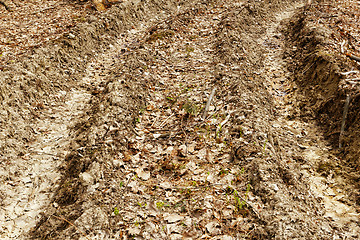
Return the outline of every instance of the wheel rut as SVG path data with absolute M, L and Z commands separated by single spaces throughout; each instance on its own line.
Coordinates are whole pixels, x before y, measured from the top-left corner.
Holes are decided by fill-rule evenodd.
M 337 238 L 349 238 L 354 239 L 359 237 L 358 234 L 360 227 L 358 207 L 350 198 L 351 192 L 347 191 L 345 187 L 348 184 L 345 176 L 340 176 L 334 172 L 327 175 L 321 174 L 321 170 L 327 166 L 331 165 L 335 165 L 340 162 L 337 156 L 332 153 L 332 146 L 323 138 L 321 129 L 317 126 L 315 122 L 303 121 L 300 119 L 294 119 L 290 116 L 293 111 L 293 104 L 292 89 L 296 86 L 291 80 L 292 73 L 288 71 L 287 65 L 291 63 L 292 59 L 285 59 L 284 54 L 287 49 L 285 47 L 287 44 L 283 42 L 285 38 L 282 33 L 286 30 L 283 22 L 290 18 L 294 12 L 294 8 L 277 14 L 276 19 L 277 24 L 269 26 L 265 39 L 261 39 L 268 50 L 265 62 L 265 77 L 267 81 L 267 89 L 273 96 L 278 119 L 273 124 L 277 127 L 283 127 L 293 139 L 293 147 L 287 147 L 286 144 L 281 152 L 292 152 L 296 151 L 300 155 L 294 154 L 302 162 L 299 166 L 299 170 L 302 176 L 302 180 L 309 186 L 309 192 L 316 200 L 320 202 L 324 212 L 324 217 L 330 221 L 333 228 L 340 229 L 338 233 Z M 300 3 L 297 7 L 301 7 Z
M 8 195 L 1 201 L 0 220 L 5 223 L 0 230 L 0 237 L 19 239 L 32 228 L 32 238 L 75 239 L 328 239 L 358 239 L 360 230 L 357 209 L 342 189 L 345 183 L 341 177 L 323 176 L 317 170 L 337 158 L 329 152 L 329 146 L 313 123 L 291 118 L 293 83 L 289 80 L 292 74 L 286 66 L 290 63 L 282 57 L 287 50 L 283 32 L 287 31 L 286 22 L 304 4 L 291 1 L 215 1 L 189 1 L 189 5 L 180 6 L 171 13 L 163 13 L 144 23 L 140 20 L 103 54 L 95 56 L 86 68 L 85 75 L 70 92 L 57 92 L 57 101 L 50 106 L 36 105 L 42 116 L 30 127 L 38 136 L 17 159 L 1 169 L 4 184 L 0 190 Z

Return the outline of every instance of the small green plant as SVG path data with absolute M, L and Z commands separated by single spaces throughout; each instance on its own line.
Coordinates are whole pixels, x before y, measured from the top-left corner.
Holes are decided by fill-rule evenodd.
M 177 97 L 167 96 L 166 99 L 167 100 L 170 102 L 171 106 L 175 104 L 177 101 Z
M 268 140 L 266 139 L 263 146 L 263 151 L 265 155 L 266 153 L 265 154 L 266 147 L 266 143 L 267 145 Z
M 185 49 L 187 53 L 194 52 L 195 49 L 193 47 L 189 46 L 187 46 L 186 49 Z
M 124 184 L 125 183 L 121 181 L 119 185 L 120 187 L 121 188 Z
M 222 169 L 220 170 L 218 175 L 221 176 L 227 175 L 229 172 L 229 171 L 230 170 Z
M 119 215 L 119 211 L 117 207 L 115 207 L 113 212 L 114 212 L 115 215 Z
M 248 183 L 247 188 L 245 193 L 245 197 L 247 200 L 248 194 L 249 193 L 251 189 L 251 185 L 249 184 Z
M 192 116 L 196 116 L 198 112 L 198 107 L 196 106 L 197 105 L 189 101 L 187 101 L 183 106 L 183 108 L 187 114 L 191 115 Z
M 154 42 L 158 40 L 163 40 L 164 38 L 168 38 L 172 37 L 175 33 L 174 31 L 170 30 L 165 30 L 163 31 L 157 31 L 150 36 L 146 41 L 146 42 L 150 43 Z
M 238 194 L 237 190 L 234 190 L 235 206 L 239 209 L 237 210 L 241 210 L 244 206 L 245 204 L 246 206 L 246 202 L 241 200 Z
M 156 202 L 156 206 L 159 210 L 160 209 L 166 204 L 163 202 Z
M 141 115 L 146 111 L 146 107 L 142 107 L 141 109 L 140 107 L 139 114 Z

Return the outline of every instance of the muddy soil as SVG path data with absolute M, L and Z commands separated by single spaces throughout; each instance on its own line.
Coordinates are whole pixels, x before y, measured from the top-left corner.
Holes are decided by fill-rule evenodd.
M 1 96 L 3 114 L 1 118 L 2 180 L 1 220 L 0 237 L 10 239 L 277 239 L 358 239 L 360 231 L 356 198 L 356 187 L 343 172 L 344 165 L 339 154 L 326 139 L 316 121 L 303 114 L 301 96 L 307 89 L 292 70 L 305 66 L 295 64 L 289 57 L 300 61 L 305 58 L 302 51 L 298 54 L 293 51 L 302 38 L 296 34 L 306 29 L 303 16 L 309 9 L 303 7 L 303 1 L 172 1 L 150 0 L 146 1 L 129 1 L 114 7 L 97 19 L 92 19 L 52 45 L 40 48 L 26 59 L 7 68 L 2 74 Z M 306 95 L 308 100 L 317 102 L 316 94 Z M 335 77 L 328 83 L 335 86 L 338 82 Z M 318 109 L 305 104 L 313 113 Z M 320 41 L 312 42 L 316 49 Z

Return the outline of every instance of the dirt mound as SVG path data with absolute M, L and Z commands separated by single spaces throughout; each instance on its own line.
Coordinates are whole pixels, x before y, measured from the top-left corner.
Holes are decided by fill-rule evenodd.
M 300 116 L 307 120 L 316 119 L 321 127 L 325 137 L 332 145 L 333 153 L 341 158 L 329 164 L 322 163 L 319 167 L 319 171 L 326 175 L 333 171 L 340 175 L 347 177 L 351 184 L 357 186 L 355 191 L 349 189 L 349 193 L 354 201 L 359 202 L 359 153 L 359 124 L 357 120 L 359 118 L 358 93 L 359 90 L 357 82 L 351 82 L 351 75 L 357 74 L 358 64 L 341 52 L 340 40 L 334 36 L 338 34 L 334 28 L 330 28 L 332 20 L 327 20 L 323 23 L 319 24 L 314 21 L 314 15 L 318 15 L 324 8 L 331 9 L 332 5 L 327 6 L 319 4 L 312 8 L 306 9 L 304 13 L 300 13 L 292 22 L 290 26 L 293 30 L 289 36 L 293 50 L 290 55 L 293 59 L 289 62 L 290 70 L 295 72 L 294 79 L 296 84 L 297 104 L 293 116 Z M 334 42 L 339 47 L 333 50 Z

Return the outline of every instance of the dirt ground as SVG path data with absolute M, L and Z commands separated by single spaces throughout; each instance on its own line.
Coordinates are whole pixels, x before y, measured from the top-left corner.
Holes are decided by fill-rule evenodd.
M 142 1 L 130 0 L 115 5 L 102 13 L 80 8 L 85 2 L 58 2 L 67 9 L 71 6 L 81 19 L 53 38 L 34 46 L 26 45 L 8 58 L 0 67 L 0 152 L 0 223 L 0 238 L 7 239 L 360 239 L 359 201 L 357 84 L 358 64 L 353 56 L 358 56 L 356 41 L 340 32 L 356 35 L 349 26 L 356 14 L 348 10 L 350 1 L 313 1 L 309 6 L 303 1 L 280 0 L 260 1 L 148 0 Z M 332 27 L 341 25 L 342 31 L 335 32 Z M 7 44 L 3 52 L 9 51 L 12 45 Z M 336 9 L 341 9 L 341 14 L 334 14 Z M 343 45 L 344 36 L 348 37 Z

